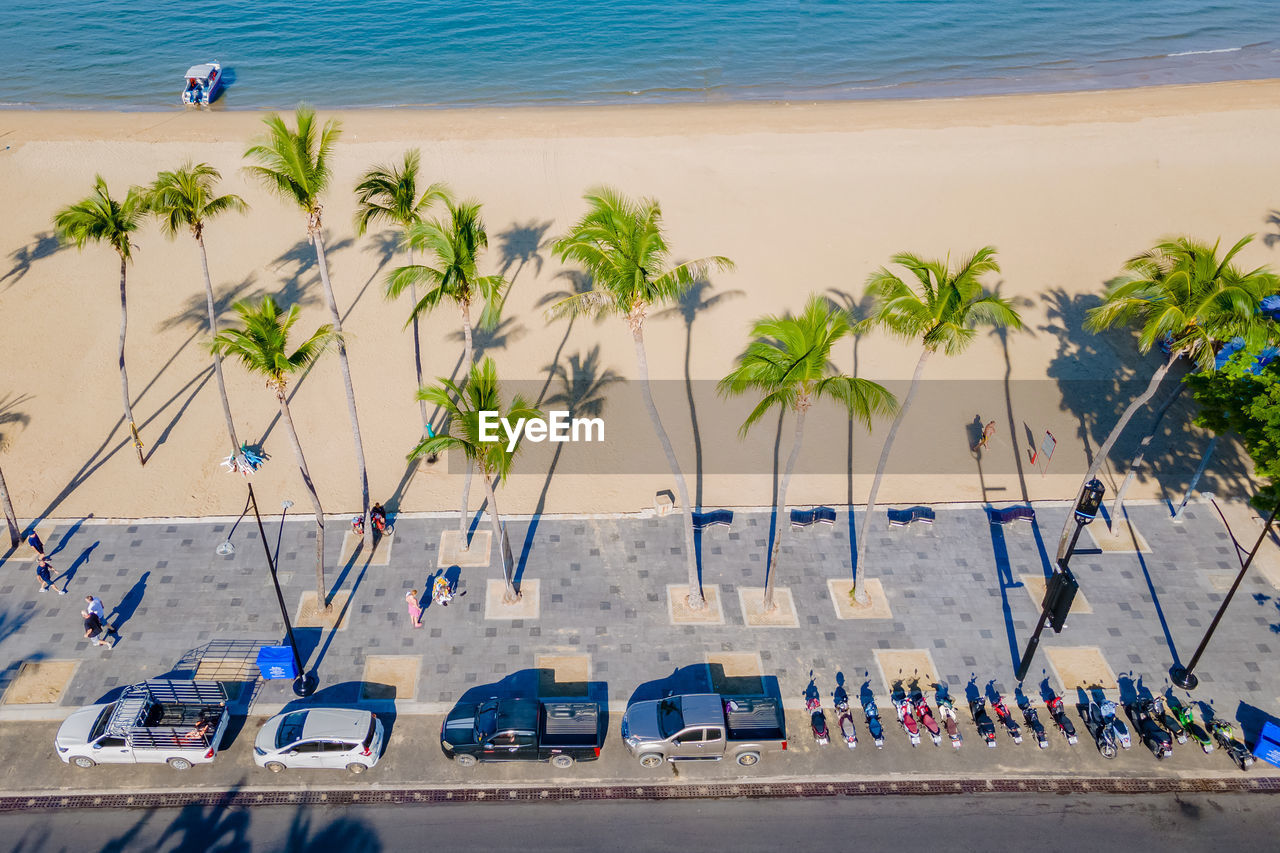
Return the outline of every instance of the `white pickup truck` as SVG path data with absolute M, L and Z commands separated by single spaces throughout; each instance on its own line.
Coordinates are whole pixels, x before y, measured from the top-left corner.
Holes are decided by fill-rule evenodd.
M 175 769 L 184 770 L 195 764 L 210 763 L 214 760 L 230 717 L 222 684 L 214 681 L 151 680 L 126 688 L 116 702 L 86 706 L 75 711 L 64 721 L 55 738 L 55 747 L 62 761 L 83 768 L 109 763 L 138 764 L 167 764 Z

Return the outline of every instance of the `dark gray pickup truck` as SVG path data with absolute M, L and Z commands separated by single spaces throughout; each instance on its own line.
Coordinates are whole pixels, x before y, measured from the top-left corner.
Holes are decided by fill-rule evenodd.
M 441 728 L 441 746 L 444 754 L 462 766 L 473 766 L 478 762 L 521 761 L 547 761 L 559 768 L 570 768 L 575 762 L 598 759 L 604 736 L 599 704 L 591 702 L 543 702 L 533 699 L 494 699 L 478 703 L 459 704 L 450 712 Z
M 630 752 L 646 767 L 656 767 L 667 761 L 712 760 L 733 759 L 741 766 L 753 766 L 767 751 L 781 751 L 787 748 L 784 711 L 778 698 L 763 696 L 723 696 L 719 694 L 684 694 L 656 700 L 636 702 L 628 708 L 621 721 L 621 734 Z

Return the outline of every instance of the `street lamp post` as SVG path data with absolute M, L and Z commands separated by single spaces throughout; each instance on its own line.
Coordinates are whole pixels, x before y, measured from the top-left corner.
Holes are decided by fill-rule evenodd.
M 276 565 L 269 545 L 266 539 L 265 532 L 251 484 L 249 484 L 246 506 L 240 517 L 232 528 L 232 532 L 247 512 L 252 507 L 267 561 L 290 646 L 298 675 L 293 684 L 294 693 L 302 698 L 314 693 L 318 683 L 318 676 L 313 672 L 305 673 L 278 579 Z M 235 548 L 228 533 L 228 538 L 217 546 L 217 553 L 224 556 L 234 554 Z M 281 533 L 283 528 L 284 514 L 294 504 L 286 499 L 282 504 Z
M 1047 582 L 1040 618 L 1019 663 L 1015 678 L 1021 682 L 1025 677 L 1038 646 L 1041 634 L 1047 621 L 1057 634 L 1063 627 L 1078 588 L 1078 584 L 1068 566 L 1083 528 L 1095 519 L 1105 493 L 1105 486 L 1095 478 L 1086 484 L 1074 511 L 1077 526 L 1067 551 L 1053 575 Z
M 1270 532 L 1271 526 L 1280 510 L 1280 500 L 1267 519 L 1261 534 L 1243 564 L 1235 580 L 1191 659 L 1185 667 L 1175 664 L 1170 671 L 1171 682 L 1184 689 L 1193 690 L 1198 686 L 1198 678 L 1192 673 L 1195 668 L 1245 576 L 1254 558 Z

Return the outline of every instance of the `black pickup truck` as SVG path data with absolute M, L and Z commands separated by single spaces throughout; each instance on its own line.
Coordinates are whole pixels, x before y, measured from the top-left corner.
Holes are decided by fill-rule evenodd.
M 474 766 L 477 762 L 520 761 L 547 761 L 559 768 L 570 768 L 575 762 L 598 759 L 604 736 L 600 706 L 592 702 L 548 702 L 519 698 L 499 699 L 495 698 L 479 703 L 460 704 L 450 712 L 441 728 L 441 746 L 444 754 L 462 766 Z

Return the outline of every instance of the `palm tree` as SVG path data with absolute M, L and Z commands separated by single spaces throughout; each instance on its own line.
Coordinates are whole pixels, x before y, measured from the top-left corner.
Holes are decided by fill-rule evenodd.
M 125 360 L 125 349 L 127 321 L 126 272 L 133 251 L 132 234 L 139 228 L 147 211 L 146 192 L 131 186 L 122 202 L 113 199 L 103 178 L 99 174 L 95 179 L 94 191 L 90 196 L 57 212 L 54 218 L 54 226 L 60 239 L 81 249 L 88 243 L 107 243 L 115 250 L 120 260 L 120 293 L 121 315 L 118 354 L 118 363 L 121 377 L 124 418 L 128 424 L 140 465 L 145 465 L 143 447 L 132 411 Z
M 635 350 L 642 398 L 677 485 L 678 496 L 685 514 L 684 535 L 688 575 L 688 606 L 696 611 L 704 606 L 694 542 L 692 510 L 687 484 L 651 394 L 644 337 L 644 323 L 649 309 L 676 301 L 682 292 L 707 275 L 711 269 L 728 270 L 734 267 L 728 257 L 712 256 L 669 266 L 669 247 L 662 229 L 661 208 L 655 199 L 641 199 L 638 203 L 607 187 L 591 189 L 584 196 L 590 210 L 552 247 L 559 260 L 572 260 L 581 264 L 591 276 L 591 289 L 554 302 L 549 309 L 553 316 L 583 313 L 598 316 L 616 315 L 627 319 Z
M 439 189 L 436 194 L 446 205 L 449 217 L 413 224 L 406 233 L 406 245 L 429 254 L 435 265 L 411 264 L 394 270 L 388 278 L 386 291 L 388 298 L 397 298 L 408 288 L 421 284 L 426 288 L 423 296 L 415 302 L 411 312 L 411 323 L 447 299 L 460 309 L 464 342 L 464 370 L 469 371 L 475 366 L 471 308 L 474 302 L 480 301 L 483 307 L 479 322 L 482 328 L 496 328 L 507 281 L 500 275 L 481 276 L 478 271 L 479 254 L 488 244 L 488 236 L 480 212 L 481 204 L 474 201 L 456 202 L 446 190 Z M 464 477 L 459 532 L 463 552 L 470 548 L 466 535 L 471 469 L 469 464 Z
M 193 164 L 188 162 L 176 171 L 159 173 L 150 190 L 149 208 L 159 219 L 166 236 L 173 238 L 184 229 L 190 232 L 198 246 L 205 287 L 210 335 L 216 339 L 218 333 L 217 316 L 204 239 L 205 224 L 211 219 L 227 211 L 244 212 L 248 207 L 239 196 L 233 194 L 215 195 L 215 183 L 221 179 L 219 171 L 207 163 Z M 215 374 L 234 457 L 240 454 L 240 443 L 237 436 L 224 382 L 221 356 L 213 352 Z
M 482 328 L 492 328 L 497 325 L 504 291 L 508 282 L 500 275 L 481 276 L 478 271 L 479 253 L 488 246 L 488 236 L 480 213 L 481 203 L 474 201 L 457 202 L 442 188 L 436 190 L 436 196 L 444 201 L 449 217 L 417 223 L 406 231 L 406 244 L 411 248 L 428 252 L 436 266 L 411 264 L 394 270 L 389 277 L 386 291 L 389 298 L 397 298 L 408 288 L 418 284 L 426 286 L 425 294 L 413 306 L 411 320 L 429 312 L 445 299 L 453 302 L 461 312 L 465 351 L 464 362 L 468 372 L 474 364 L 471 312 L 472 304 L 479 300 L 483 306 L 479 323 Z
M 331 180 L 330 156 L 341 131 L 338 120 L 330 120 L 319 130 L 314 110 L 301 104 L 296 111 L 296 131 L 290 129 L 278 114 L 270 114 L 263 120 L 268 129 L 265 137 L 245 152 L 245 159 L 256 160 L 258 164 L 246 167 L 248 172 L 258 178 L 267 188 L 286 201 L 295 203 L 306 215 L 308 237 L 313 244 L 336 343 L 354 440 L 362 500 L 363 531 L 371 531 L 368 475 L 346 346 L 343 338 L 341 317 L 330 281 L 324 247 L 321 197 L 328 188 Z
M 329 325 L 322 326 L 293 351 L 289 351 L 289 334 L 298 319 L 299 307 L 293 306 L 283 316 L 274 299 L 268 294 L 257 307 L 241 302 L 234 307 L 240 319 L 240 327 L 226 329 L 215 337 L 211 348 L 220 356 L 230 356 L 238 359 L 248 372 L 264 377 L 268 388 L 275 394 L 286 431 L 295 454 L 303 481 L 312 502 L 317 526 L 316 558 L 317 601 L 329 608 L 324 571 L 324 513 L 304 455 L 288 403 L 287 390 L 290 377 L 309 368 L 335 340 L 335 334 Z
M 501 523 L 494 486 L 497 479 L 507 480 L 520 443 L 509 449 L 505 435 L 496 440 L 486 439 L 480 429 L 480 412 L 515 422 L 520 419 L 540 418 L 543 414 L 518 394 L 507 408 L 503 401 L 495 365 L 492 358 L 487 357 L 471 368 L 464 386 L 441 376 L 435 385 L 420 388 L 419 396 L 443 409 L 448 414 L 448 432 L 422 439 L 409 454 L 409 460 L 453 449 L 461 450 L 470 463 L 480 470 L 485 484 L 494 542 L 499 543 L 505 587 L 504 603 L 512 604 L 521 596 L 514 583 L 513 568 L 506 558 L 511 551 L 505 528 Z
M 1123 324 L 1138 327 L 1138 348 L 1143 355 L 1162 342 L 1168 344 L 1169 354 L 1155 370 L 1145 391 L 1128 406 L 1095 454 L 1076 496 L 1077 504 L 1086 484 L 1098 475 L 1113 446 L 1135 413 L 1153 397 L 1173 363 L 1185 355 L 1201 372 L 1213 371 L 1216 352 L 1221 343 L 1238 335 L 1252 338 L 1263 330 L 1259 312 L 1261 298 L 1280 289 L 1280 280 L 1264 266 L 1244 273 L 1230 262 L 1254 237 L 1250 234 L 1239 240 L 1220 260 L 1218 256 L 1219 241 L 1210 246 L 1183 236 L 1167 240 L 1126 262 L 1123 276 L 1108 284 L 1103 304 L 1087 312 L 1085 328 L 1094 333 Z M 1060 538 L 1057 560 L 1066 557 L 1074 517 L 1068 513 Z
M 779 487 L 775 506 L 776 532 L 767 570 L 763 605 L 766 611 L 775 610 L 774 583 L 786 522 L 786 492 L 801 448 L 806 414 L 814 402 L 827 397 L 843 405 L 849 414 L 869 427 L 872 416 L 890 413 L 897 407 L 893 395 L 877 383 L 864 379 L 841 375 L 829 359 L 833 345 L 852 332 L 847 315 L 819 297 L 811 295 L 800 316 L 767 316 L 755 322 L 751 331 L 752 340 L 738 360 L 738 366 L 717 385 L 720 396 L 735 396 L 751 390 L 764 395 L 738 430 L 741 438 L 774 406 L 795 414 L 794 440 Z
M 389 223 L 400 230 L 403 242 L 412 227 L 422 222 L 422 216 L 435 201 L 444 197 L 447 191 L 443 183 L 432 183 L 420 195 L 417 188 L 420 165 L 420 153 L 416 148 L 405 152 L 403 165 L 378 165 L 366 172 L 356 186 L 357 210 L 355 218 L 357 233 L 363 236 L 371 225 L 381 222 Z M 416 388 L 423 386 L 423 381 L 418 313 L 411 315 L 413 335 Z M 426 402 L 419 400 L 424 436 L 428 433 L 428 420 Z M 415 285 L 409 283 L 410 301 L 417 305 Z M 408 265 L 413 266 L 413 247 L 408 247 Z
M 906 269 L 915 280 L 911 285 L 882 266 L 868 278 L 868 293 L 876 301 L 870 323 L 882 326 L 903 339 L 921 341 L 922 348 L 908 392 L 886 436 L 873 481 L 857 545 L 856 601 L 861 604 L 869 603 L 864 581 L 867 574 L 867 544 L 878 491 L 895 437 L 917 391 L 926 361 L 939 350 L 949 357 L 963 353 L 974 339 L 977 325 L 1020 329 L 1022 324 L 1018 313 L 1009 301 L 994 293 L 985 292 L 980 279 L 986 274 L 999 271 L 994 247 L 988 246 L 977 251 L 953 270 L 949 260 L 923 260 L 910 252 L 893 255 L 892 262 Z

